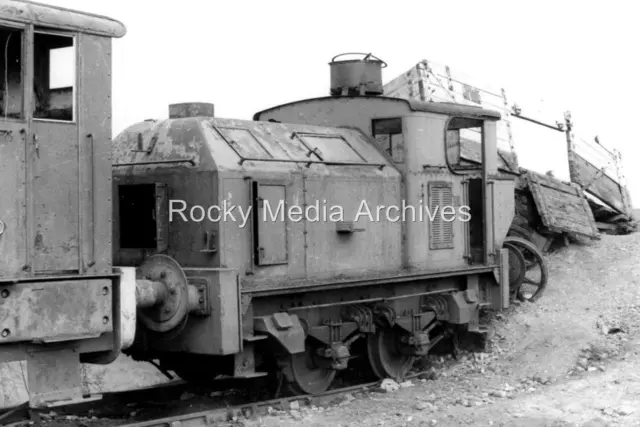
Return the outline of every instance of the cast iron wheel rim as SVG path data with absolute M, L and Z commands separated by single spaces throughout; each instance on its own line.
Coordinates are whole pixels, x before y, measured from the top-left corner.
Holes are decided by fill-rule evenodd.
M 508 236 L 511 237 L 518 237 L 524 239 L 528 241 L 531 241 L 531 232 L 525 228 L 521 226 L 517 225 L 511 225 L 508 231 Z
M 380 328 L 375 335 L 376 344 L 372 350 L 371 357 L 374 362 L 372 366 L 375 370 L 379 370 L 380 378 L 390 378 L 401 382 L 411 369 L 417 357 L 403 355 L 399 353 L 398 346 L 401 333 L 395 328 Z
M 297 395 L 305 394 L 314 395 L 324 393 L 330 386 L 336 374 L 335 370 L 328 368 L 322 368 L 317 366 L 314 360 L 314 356 L 315 348 L 307 344 L 305 352 L 287 356 L 287 364 L 292 376 L 292 380 L 288 384 L 291 391 Z
M 367 352 L 368 367 L 373 375 L 378 379 L 382 379 L 386 378 L 383 367 L 380 364 L 378 353 L 378 345 L 379 338 L 377 333 L 373 334 L 368 334 L 366 338 L 367 340 Z
M 543 255 L 534 244 L 524 239 L 517 237 L 510 236 L 505 239 L 505 244 L 509 243 L 517 247 L 525 258 L 525 264 L 526 270 L 524 279 L 518 290 L 517 296 L 518 300 L 523 301 L 535 302 L 542 297 L 548 281 L 548 264 Z M 537 266 L 540 270 L 540 276 L 539 280 L 533 280 L 527 277 L 527 273 L 531 272 Z M 536 288 L 531 292 L 527 292 L 528 288 L 524 288 L 524 286 Z
M 503 247 L 509 250 L 509 281 L 510 293 L 512 296 L 516 296 L 521 286 L 525 279 L 526 273 L 526 261 L 522 253 L 517 246 L 507 241 L 503 243 Z

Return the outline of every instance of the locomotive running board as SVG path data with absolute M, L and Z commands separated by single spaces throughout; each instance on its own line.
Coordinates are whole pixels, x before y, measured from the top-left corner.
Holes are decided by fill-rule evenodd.
M 398 283 L 437 278 L 455 276 L 457 275 L 462 276 L 475 274 L 490 273 L 499 270 L 500 265 L 490 266 L 483 265 L 476 267 L 472 266 L 464 268 L 414 272 L 403 272 L 399 274 L 389 274 L 365 277 L 358 277 L 338 279 L 328 279 L 324 281 L 313 280 L 315 281 L 301 280 L 297 282 L 292 282 L 290 286 L 284 287 L 278 286 L 277 283 L 259 282 L 245 278 L 242 279 L 242 293 L 254 296 L 259 296 L 280 295 L 289 293 L 304 292 L 310 292 L 316 290 L 344 289 L 350 287 L 372 286 L 381 284 Z

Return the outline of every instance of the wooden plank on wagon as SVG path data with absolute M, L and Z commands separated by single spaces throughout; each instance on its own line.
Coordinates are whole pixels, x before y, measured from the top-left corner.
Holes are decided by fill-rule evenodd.
M 527 172 L 526 179 L 543 224 L 549 231 L 557 233 L 571 233 L 598 240 L 599 234 L 594 217 L 587 200 L 581 189 L 565 183 L 548 176 L 544 176 L 533 172 Z

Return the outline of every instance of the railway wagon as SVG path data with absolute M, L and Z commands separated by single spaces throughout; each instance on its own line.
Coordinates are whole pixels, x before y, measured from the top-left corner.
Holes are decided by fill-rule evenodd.
M 132 125 L 114 139 L 113 191 L 114 197 L 114 263 L 138 268 L 138 279 L 153 284 L 146 289 L 144 306 L 139 309 L 135 342 L 125 352 L 137 360 L 158 361 L 160 369 L 173 371 L 187 381 L 207 382 L 218 376 L 250 378 L 277 373 L 293 393 L 315 394 L 327 390 L 337 373 L 353 365 L 380 378 L 403 378 L 417 358 L 426 354 L 439 340 L 456 331 L 484 334 L 487 326 L 479 324 L 479 311 L 484 308 L 503 309 L 509 305 L 509 257 L 502 245 L 514 215 L 514 180 L 497 174 L 496 122 L 500 114 L 477 107 L 444 103 L 425 103 L 382 97 L 382 61 L 368 55 L 365 59 L 331 61 L 331 96 L 294 102 L 257 113 L 253 121 L 217 118 L 212 103 L 171 104 L 167 120 L 149 120 Z M 478 165 L 461 164 L 459 135 L 470 129 L 482 135 L 482 162 Z

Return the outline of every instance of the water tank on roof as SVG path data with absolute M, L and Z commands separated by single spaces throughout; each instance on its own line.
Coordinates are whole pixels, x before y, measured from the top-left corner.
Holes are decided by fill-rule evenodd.
M 383 94 L 382 73 L 381 69 L 387 66 L 385 62 L 376 57 L 371 54 L 357 53 L 345 53 L 335 56 L 330 63 L 331 81 L 330 94 L 333 96 L 377 96 Z M 344 59 L 337 61 L 336 58 L 352 55 L 364 56 L 360 59 Z

